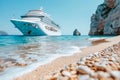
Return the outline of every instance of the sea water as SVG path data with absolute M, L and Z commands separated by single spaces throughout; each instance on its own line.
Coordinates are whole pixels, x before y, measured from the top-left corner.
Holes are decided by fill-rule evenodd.
M 81 36 L 0 36 L 0 66 L 7 66 L 7 67 L 4 71 L 0 72 L 0 79 L 2 80 L 6 80 L 11 79 L 15 76 L 19 76 L 26 72 L 34 70 L 37 67 L 44 64 L 48 63 L 53 60 L 57 58 L 62 56 L 66 56 L 71 55 L 77 52 L 81 52 L 81 49 L 93 45 L 91 44 L 91 40 L 92 40 L 100 38 L 108 38 L 108 35 L 107 37 L 105 36 L 98 37 L 96 36 L 88 36 L 85 35 Z M 23 67 L 18 66 L 14 65 L 14 63 L 27 64 L 27 66 Z M 4 60 L 4 63 L 2 63 L 2 60 Z M 8 76 L 6 79 L 5 76 Z M 9 73 L 13 72 L 12 73 L 12 74 Z M 17 72 L 19 73 L 16 73 Z

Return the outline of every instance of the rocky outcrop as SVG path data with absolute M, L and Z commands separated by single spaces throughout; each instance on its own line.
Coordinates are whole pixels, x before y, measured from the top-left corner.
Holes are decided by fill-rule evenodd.
M 91 26 L 90 30 L 89 35 L 120 35 L 120 0 L 104 0 L 103 4 L 100 4 L 97 9 L 95 13 L 96 14 L 93 14 L 91 18 L 91 22 L 90 26 Z
M 76 28 L 73 33 L 73 36 L 80 36 L 81 34 Z
M 3 31 L 0 31 L 0 35 L 7 35 L 9 34 Z

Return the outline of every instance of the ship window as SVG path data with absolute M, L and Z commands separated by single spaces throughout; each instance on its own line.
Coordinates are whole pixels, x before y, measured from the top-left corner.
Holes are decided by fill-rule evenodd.
M 32 24 L 28 24 L 28 26 L 32 26 Z
M 34 24 L 31 25 L 34 27 Z
M 44 16 L 42 16 L 41 15 L 40 20 L 43 21 Z

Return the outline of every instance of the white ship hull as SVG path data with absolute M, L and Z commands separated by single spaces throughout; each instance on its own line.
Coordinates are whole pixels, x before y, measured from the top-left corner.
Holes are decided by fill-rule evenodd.
M 61 35 L 61 32 L 59 28 L 55 28 L 55 27 L 49 25 L 39 21 L 40 22 L 36 22 L 24 20 L 20 20 L 12 19 L 11 21 L 15 26 L 17 28 L 23 33 L 23 35 L 39 36 L 47 36 L 45 35 L 50 36 L 57 36 Z

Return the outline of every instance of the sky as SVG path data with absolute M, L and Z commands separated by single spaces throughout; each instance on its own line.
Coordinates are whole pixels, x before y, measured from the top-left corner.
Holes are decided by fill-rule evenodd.
M 87 35 L 89 33 L 90 27 L 90 19 L 93 13 L 95 13 L 96 10 L 98 5 L 102 3 L 103 3 L 104 0 L 0 0 L 0 30 L 4 31 L 11 35 L 21 35 L 22 33 L 16 28 L 15 27 L 10 21 L 10 19 L 20 19 L 20 15 L 21 16 L 27 13 L 29 10 L 40 9 L 40 7 L 43 7 L 43 10 L 48 14 L 49 14 L 54 21 L 55 22 L 61 27 L 62 34 L 65 35 L 72 35 L 74 30 L 77 29 L 81 32 L 82 35 Z

